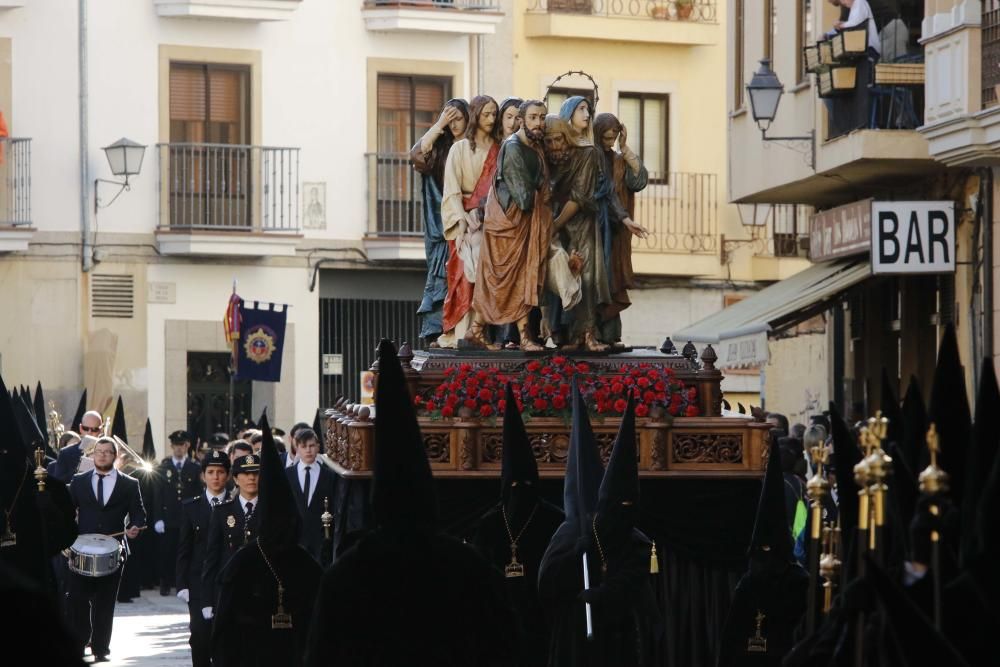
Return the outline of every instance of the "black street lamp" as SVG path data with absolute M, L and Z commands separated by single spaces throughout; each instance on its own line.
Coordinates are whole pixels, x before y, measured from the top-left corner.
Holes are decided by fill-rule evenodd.
M 760 67 L 754 74 L 750 82 L 746 87 L 750 103 L 752 117 L 761 131 L 763 141 L 809 141 L 811 146 L 810 157 L 810 166 L 815 172 L 815 130 L 810 130 L 809 134 L 804 136 L 770 137 L 766 134 L 775 117 L 784 88 L 777 75 L 770 67 L 770 59 L 765 58 L 760 61 Z

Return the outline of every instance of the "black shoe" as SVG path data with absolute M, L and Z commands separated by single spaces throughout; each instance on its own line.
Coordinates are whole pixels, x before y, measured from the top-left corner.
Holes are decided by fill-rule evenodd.
M 160 591 L 160 595 L 163 596 L 167 596 L 171 595 L 171 591 L 170 587 L 162 587 L 161 585 Z
M 109 659 L 109 654 L 101 654 L 99 655 L 95 655 L 93 661 L 94 663 L 103 662 L 109 662 L 110 658 Z

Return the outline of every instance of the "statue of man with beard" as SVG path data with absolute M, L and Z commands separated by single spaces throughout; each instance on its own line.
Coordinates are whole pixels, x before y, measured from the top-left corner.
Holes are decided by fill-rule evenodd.
M 521 350 L 542 352 L 543 348 L 528 329 L 529 313 L 537 305 L 544 284 L 548 247 L 551 236 L 551 211 L 548 201 L 548 174 L 542 149 L 546 109 L 542 101 L 530 100 L 520 105 L 518 113 L 521 120 L 521 128 L 505 140 L 500 150 L 493 182 L 486 205 L 482 246 L 473 301 L 476 322 L 481 329 L 483 322 L 497 325 L 517 323 Z

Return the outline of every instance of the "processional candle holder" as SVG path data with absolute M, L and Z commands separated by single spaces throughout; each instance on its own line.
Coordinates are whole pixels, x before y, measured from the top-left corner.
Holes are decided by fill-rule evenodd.
M 937 465 L 937 457 L 940 450 L 939 438 L 935 424 L 931 423 L 926 437 L 930 458 L 930 463 L 920 474 L 918 478 L 920 493 L 928 499 L 928 510 L 933 517 L 940 517 L 941 511 L 938 497 L 949 490 L 949 475 Z M 930 531 L 931 551 L 931 574 L 933 578 L 933 607 L 935 627 L 940 630 L 942 625 L 941 608 L 940 544 L 940 533 L 935 525 Z

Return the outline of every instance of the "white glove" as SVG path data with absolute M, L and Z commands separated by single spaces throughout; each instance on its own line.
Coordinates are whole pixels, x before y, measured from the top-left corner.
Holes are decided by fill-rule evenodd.
M 189 589 L 184 589 L 177 592 L 176 596 L 184 602 L 186 603 L 190 602 Z
M 154 527 L 155 532 L 159 534 L 165 534 L 165 526 L 163 520 L 159 520 L 155 522 Z
M 202 607 L 202 613 L 204 620 L 211 620 L 214 615 L 213 611 L 213 607 Z

